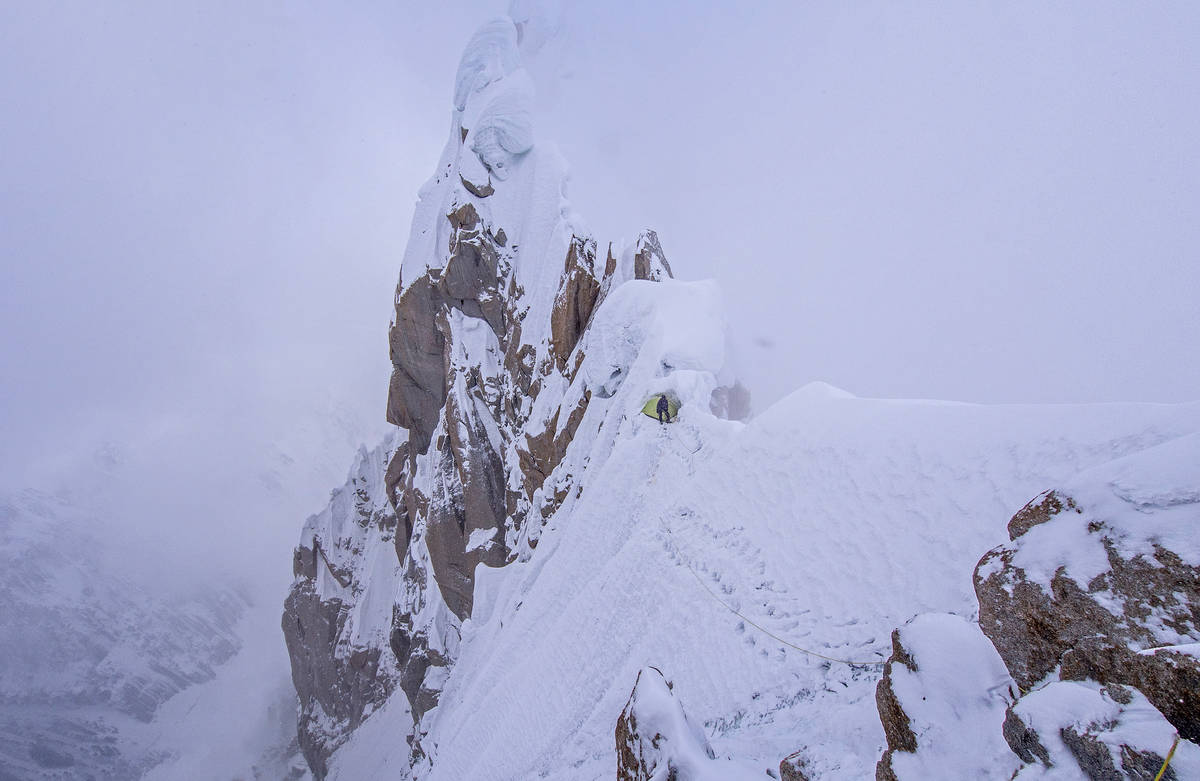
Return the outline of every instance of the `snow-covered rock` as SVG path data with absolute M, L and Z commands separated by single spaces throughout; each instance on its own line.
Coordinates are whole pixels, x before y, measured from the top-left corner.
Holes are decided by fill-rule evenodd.
M 301 702 L 300 746 L 313 771 L 322 775 L 328 755 L 376 708 L 384 703 L 400 681 L 400 674 L 390 641 L 394 593 L 400 582 L 400 569 L 393 542 L 399 524 L 386 492 L 384 477 L 387 460 L 404 439 L 393 434 L 372 451 L 361 449 L 344 486 L 334 491 L 327 508 L 308 519 L 294 555 L 293 569 L 296 580 L 286 600 L 282 627 L 291 661 L 292 679 Z
M 1012 541 L 989 552 L 979 563 L 974 577 L 980 604 L 980 623 L 1024 691 L 1050 676 L 1130 685 L 1140 689 L 1186 738 L 1200 740 L 1200 666 L 1194 656 L 1164 648 L 1200 642 L 1200 436 L 1192 434 L 1099 466 L 1038 497 L 1016 515 L 1009 525 Z M 1159 648 L 1163 651 L 1145 654 L 1138 651 Z
M 893 635 L 894 652 L 878 690 L 878 709 L 890 745 L 876 771 L 879 779 L 980 776 L 1007 778 L 1020 759 L 1018 778 L 1154 779 L 1176 737 L 1182 737 L 1176 759 L 1163 778 L 1200 777 L 1195 740 L 1200 729 L 1200 672 L 1195 651 L 1200 630 L 1200 472 L 1200 434 L 1185 433 L 1079 472 L 1029 502 L 1008 522 L 1009 543 L 993 549 L 979 561 L 973 578 L 979 601 L 980 626 L 947 617 L 920 616 Z M 1006 756 L 996 745 L 1001 732 L 1012 753 Z M 971 752 L 957 750 L 967 735 L 974 741 Z M 996 726 L 1005 701 L 1011 701 L 999 731 Z M 932 677 L 926 666 L 925 657 L 934 659 Z M 990 670 L 984 675 L 971 675 L 974 668 Z M 981 696 L 1003 690 L 1000 699 Z M 973 768 L 958 768 L 966 757 Z
M 876 778 L 885 781 L 943 778 L 988 778 L 1006 781 L 1020 765 L 1004 741 L 1001 730 L 1006 711 L 1018 692 L 999 655 L 975 623 L 951 614 L 922 614 L 892 633 L 893 651 L 877 689 L 877 703 L 889 747 L 876 769 Z M 971 751 L 963 751 L 963 736 L 972 736 Z
M 709 761 L 716 757 L 703 732 L 688 719 L 679 700 L 674 696 L 673 687 L 656 667 L 646 667 L 639 671 L 631 694 L 617 721 L 615 733 L 618 781 L 649 781 L 665 778 L 698 778 Z
M 666 680 L 659 669 L 648 665 L 638 672 L 633 689 L 617 720 L 615 732 L 618 781 L 757 781 L 763 776 L 758 770 L 728 758 L 718 758 L 700 727 L 688 718 L 671 682 Z
M 1088 778 L 1097 781 L 1132 779 L 1154 781 L 1174 745 L 1176 750 L 1162 779 L 1182 779 L 1200 778 L 1200 747 L 1185 739 L 1175 743 L 1176 731 L 1139 691 L 1116 684 L 1102 685 L 1092 682 L 1061 681 L 1048 684 L 1024 697 L 1012 708 L 1004 725 L 1005 735 L 1017 755 L 1028 764 L 1013 777 L 1022 781 Z

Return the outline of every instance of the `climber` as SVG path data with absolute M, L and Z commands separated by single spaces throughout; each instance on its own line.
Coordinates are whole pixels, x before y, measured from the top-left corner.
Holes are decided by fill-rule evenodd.
M 659 398 L 656 405 L 656 410 L 659 422 L 662 424 L 666 422 L 671 422 L 671 417 L 669 409 L 669 403 L 667 397 L 664 392 Z M 666 420 L 664 422 L 664 415 L 666 416 Z

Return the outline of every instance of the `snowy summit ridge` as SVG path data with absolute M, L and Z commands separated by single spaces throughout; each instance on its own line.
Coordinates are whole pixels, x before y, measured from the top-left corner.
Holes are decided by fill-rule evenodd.
M 387 418 L 398 428 L 373 450 L 361 449 L 346 483 L 302 530 L 282 622 L 301 705 L 299 742 L 317 779 L 608 779 L 691 779 L 850 779 L 1069 777 L 1079 753 L 1146 768 L 1167 752 L 1159 738 L 1179 729 L 1182 769 L 1196 757 L 1186 716 L 1200 705 L 1165 706 L 1197 663 L 1190 650 L 1200 639 L 1195 551 L 1177 541 L 1195 539 L 1197 475 L 1177 464 L 1194 458 L 1200 405 L 1005 406 L 865 399 L 813 382 L 745 424 L 747 397 L 730 372 L 720 289 L 713 283 L 676 281 L 653 231 L 602 254 L 565 199 L 566 167 L 553 145 L 534 134 L 532 82 L 523 65 L 548 25 L 515 13 L 486 23 L 470 39 L 455 77 L 449 138 L 433 176 L 422 188 L 396 291 Z M 1085 583 L 1091 656 L 1064 653 L 1078 637 L 1025 631 L 1068 612 L 1040 587 L 1075 582 L 1059 565 L 1093 577 Z M 1099 506 L 1086 519 L 1067 514 L 1099 494 L 1086 480 L 1075 499 L 1050 507 L 1045 491 L 1097 467 L 1123 503 Z M 1038 560 L 1022 534 L 1052 538 L 1061 550 L 1109 551 L 1110 573 L 1089 562 Z M 1165 567 L 1186 586 L 1165 609 L 1138 582 Z M 662 393 L 679 407 L 670 425 L 641 413 Z M 989 735 L 966 761 L 955 748 L 971 741 L 953 715 Z M 1096 717 L 1071 719 L 1058 705 L 1079 701 Z M 1072 745 L 1045 733 L 1065 723 L 1080 739 Z M 1150 606 L 1120 617 L 1107 609 L 1140 599 Z M 1136 662 L 1117 647 L 1130 637 L 1142 640 Z M 1109 675 L 1112 658 L 1143 677 Z M 1151 512 L 1154 524 L 1133 524 L 1128 512 Z M 1125 729 L 1150 718 L 1153 730 Z M 1069 667 L 1081 678 L 1053 679 Z

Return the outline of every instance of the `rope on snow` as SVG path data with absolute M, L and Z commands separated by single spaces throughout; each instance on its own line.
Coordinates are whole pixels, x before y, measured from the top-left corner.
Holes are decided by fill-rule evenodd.
M 677 546 L 672 541 L 672 547 L 682 563 L 711 598 L 731 613 L 769 637 L 784 645 L 814 657 L 855 667 L 859 666 L 880 667 L 884 665 L 884 661 L 854 661 L 829 656 L 797 645 L 773 633 L 738 611 L 718 597 L 681 554 Z M 669 538 L 673 539 L 672 531 L 662 522 L 662 527 L 667 534 Z
M 677 557 L 711 598 L 731 613 L 777 642 L 813 657 L 854 667 L 881 667 L 886 663 L 882 661 L 854 661 L 829 656 L 797 645 L 773 633 L 744 615 L 722 600 L 704 581 L 682 554 L 678 547 L 674 544 L 672 531 L 662 519 L 659 524 L 666 534 Z M 694 451 L 672 433 L 673 438 L 693 455 L 703 447 L 703 441 Z M 656 483 L 658 474 L 656 469 L 650 480 L 650 484 Z M 689 455 L 689 471 L 695 471 Z

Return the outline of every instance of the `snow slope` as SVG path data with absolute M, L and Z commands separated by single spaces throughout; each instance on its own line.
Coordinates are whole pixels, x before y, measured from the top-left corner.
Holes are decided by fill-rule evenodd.
M 622 285 L 600 308 L 584 345 L 584 380 L 607 377 L 614 365 L 625 378 L 610 397 L 595 395 L 563 468 L 584 471 L 582 492 L 563 503 L 523 561 L 498 569 L 478 568 L 474 613 L 462 626 L 461 654 L 432 717 L 433 761 L 428 779 L 600 779 L 614 774 L 614 724 L 643 665 L 661 668 L 718 753 L 772 768 L 798 748 L 820 778 L 870 778 L 885 743 L 873 700 L 878 666 L 836 664 L 780 643 L 729 611 L 735 609 L 769 632 L 821 655 L 870 664 L 884 660 L 891 630 L 921 611 L 975 613 L 971 573 L 980 555 L 1005 538 L 1005 522 L 1032 496 L 1079 471 L 1199 430 L 1200 405 L 987 406 L 940 402 L 859 399 L 821 384 L 806 386 L 746 425 L 715 418 L 703 403 L 725 361 L 719 341 L 719 297 L 700 282 Z M 334 756 L 330 778 L 404 777 L 404 708 L 390 702 Z M 665 389 L 684 399 L 679 424 L 664 427 L 637 412 L 646 398 Z M 665 311 L 682 320 L 678 328 L 656 328 Z

